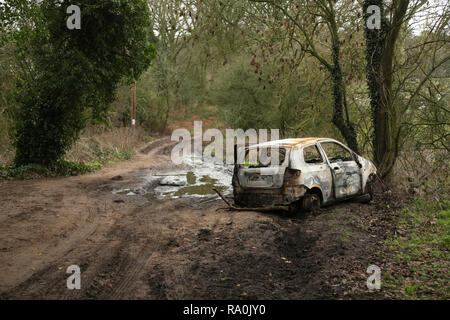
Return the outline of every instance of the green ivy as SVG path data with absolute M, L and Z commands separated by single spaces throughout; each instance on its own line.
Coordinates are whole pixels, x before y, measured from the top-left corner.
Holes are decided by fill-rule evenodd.
M 14 0 L 17 9 L 11 17 L 11 23 L 18 23 L 20 28 L 15 28 L 13 39 L 17 48 L 15 55 L 17 60 L 23 65 L 32 66 L 24 69 L 19 77 L 17 97 L 20 108 L 15 120 L 15 142 L 16 152 L 15 165 L 19 167 L 34 163 L 54 170 L 65 154 L 78 138 L 80 132 L 90 119 L 96 122 L 105 121 L 110 104 L 114 99 L 117 86 L 125 79 L 130 82 L 139 77 L 149 66 L 156 54 L 152 40 L 151 24 L 149 20 L 149 9 L 145 0 L 128 1 L 124 0 L 107 1 L 87 0 L 53 0 L 31 1 L 29 6 L 18 7 L 17 3 L 27 1 Z M 78 5 L 81 10 L 81 30 L 69 30 L 66 25 L 67 14 L 65 9 L 70 5 Z M 21 25 L 24 15 L 33 21 Z

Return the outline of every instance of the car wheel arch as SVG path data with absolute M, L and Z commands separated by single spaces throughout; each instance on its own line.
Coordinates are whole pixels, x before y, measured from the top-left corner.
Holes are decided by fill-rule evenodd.
M 317 194 L 319 197 L 321 203 L 323 203 L 323 196 L 322 191 L 319 186 L 312 186 L 311 188 L 307 188 L 307 192 L 305 193 L 313 194 Z

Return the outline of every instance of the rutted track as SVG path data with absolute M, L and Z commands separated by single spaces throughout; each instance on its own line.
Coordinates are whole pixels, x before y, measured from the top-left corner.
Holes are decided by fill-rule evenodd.
M 202 198 L 158 199 L 151 193 L 141 196 L 113 195 L 112 190 L 138 183 L 149 170 L 172 169 L 169 158 L 172 142 L 163 138 L 143 148 L 134 160 L 120 163 L 93 174 L 77 177 L 20 181 L 0 181 L 0 299 L 95 299 L 247 299 L 358 298 L 367 295 L 365 269 L 371 258 L 367 251 L 383 238 L 385 226 L 389 226 L 391 216 L 376 205 L 348 203 L 325 209 L 318 216 L 306 215 L 292 219 L 276 213 L 239 212 L 217 211 L 223 204 L 219 200 L 205 202 Z M 66 286 L 66 268 L 73 264 L 81 266 L 81 290 L 68 290 Z

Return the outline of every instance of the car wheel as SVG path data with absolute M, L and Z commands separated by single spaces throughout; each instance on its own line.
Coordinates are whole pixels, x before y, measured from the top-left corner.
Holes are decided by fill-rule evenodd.
M 373 191 L 375 179 L 375 176 L 373 175 L 371 175 L 368 180 L 365 187 L 364 193 L 369 195 L 371 197 L 367 198 L 369 199 L 363 202 L 365 203 L 369 203 L 372 199 L 373 201 Z
M 302 206 L 303 210 L 308 211 L 315 212 L 320 209 L 321 204 L 320 197 L 318 194 L 314 193 L 308 193 L 303 197 Z

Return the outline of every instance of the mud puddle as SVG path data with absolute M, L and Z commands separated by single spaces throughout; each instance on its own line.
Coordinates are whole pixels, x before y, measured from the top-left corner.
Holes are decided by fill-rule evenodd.
M 233 168 L 232 165 L 225 165 L 221 163 L 214 162 L 213 159 L 205 157 L 202 162 L 200 157 L 184 158 L 182 161 L 187 169 L 179 170 L 152 172 L 145 175 L 143 183 L 139 186 L 134 188 L 127 188 L 119 190 L 113 190 L 113 194 L 122 194 L 130 196 L 134 195 L 151 193 L 155 194 L 158 198 L 203 197 L 215 197 L 218 195 L 213 191 L 213 187 L 219 190 L 224 194 L 228 194 L 232 193 L 232 188 L 231 184 Z

